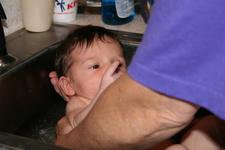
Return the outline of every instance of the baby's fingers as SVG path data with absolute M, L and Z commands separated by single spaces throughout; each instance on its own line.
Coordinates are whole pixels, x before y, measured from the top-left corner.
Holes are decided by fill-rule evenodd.
M 54 71 L 50 72 L 49 75 L 50 81 L 54 88 L 57 93 L 61 96 L 62 96 L 65 101 L 69 101 L 69 97 L 64 93 L 60 85 L 59 84 L 59 79 L 56 72 Z
M 68 134 L 73 129 L 69 123 L 66 117 L 65 116 L 61 118 L 58 122 L 56 128 L 56 132 L 57 136 Z
M 53 86 L 56 92 L 60 94 L 60 91 L 58 83 L 58 77 L 56 72 L 54 71 L 53 71 L 49 73 L 49 76 L 51 83 Z

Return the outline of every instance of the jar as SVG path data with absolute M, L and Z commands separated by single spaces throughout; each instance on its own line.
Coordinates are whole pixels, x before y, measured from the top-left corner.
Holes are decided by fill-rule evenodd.
M 26 30 L 33 32 L 43 32 L 49 30 L 52 24 L 52 20 L 54 4 L 54 0 L 21 0 L 22 13 L 23 23 Z
M 133 19 L 135 15 L 134 5 L 134 1 L 132 0 L 101 0 L 102 5 L 101 12 L 103 22 L 107 24 L 114 25 L 119 25 L 127 23 L 133 20 Z

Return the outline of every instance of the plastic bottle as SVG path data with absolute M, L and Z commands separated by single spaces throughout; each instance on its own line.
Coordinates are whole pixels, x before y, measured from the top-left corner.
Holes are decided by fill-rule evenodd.
M 78 4 L 78 0 L 55 0 L 55 5 L 54 10 L 53 21 L 56 22 L 63 23 L 67 23 L 75 20 L 76 18 Z
M 112 25 L 119 25 L 127 23 L 133 20 L 133 19 L 135 15 L 134 5 L 134 1 L 132 0 L 102 0 L 102 9 L 101 11 L 102 15 L 102 19 L 104 23 Z
M 43 32 L 49 30 L 52 24 L 52 19 L 54 3 L 54 0 L 21 0 L 22 12 L 23 23 L 26 30 L 33 32 Z

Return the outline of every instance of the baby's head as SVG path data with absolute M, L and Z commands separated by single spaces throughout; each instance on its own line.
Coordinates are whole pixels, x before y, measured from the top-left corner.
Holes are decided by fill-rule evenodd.
M 125 61 L 123 55 L 121 43 L 113 33 L 104 28 L 95 26 L 88 25 L 77 29 L 69 35 L 67 37 L 58 48 L 57 53 L 56 61 L 55 63 L 57 72 L 59 76 L 59 81 L 60 85 L 64 91 L 68 96 L 72 96 L 77 95 L 88 99 L 92 99 L 97 94 L 103 75 L 106 70 L 113 62 L 118 61 L 120 62 L 122 71 L 126 69 Z

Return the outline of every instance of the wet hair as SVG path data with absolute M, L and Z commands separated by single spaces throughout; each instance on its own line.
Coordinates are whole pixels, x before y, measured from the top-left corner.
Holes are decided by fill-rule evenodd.
M 102 27 L 96 26 L 89 25 L 85 26 L 82 26 L 75 30 L 66 37 L 59 46 L 56 51 L 56 58 L 55 63 L 56 71 L 59 77 L 65 75 L 68 71 L 71 65 L 72 65 L 72 61 L 70 55 L 74 49 L 78 47 L 82 49 L 85 48 L 89 48 L 95 41 L 96 40 L 106 41 L 107 40 L 106 37 L 111 39 L 116 42 L 117 42 L 122 46 L 121 42 L 120 42 L 115 34 L 108 30 Z

